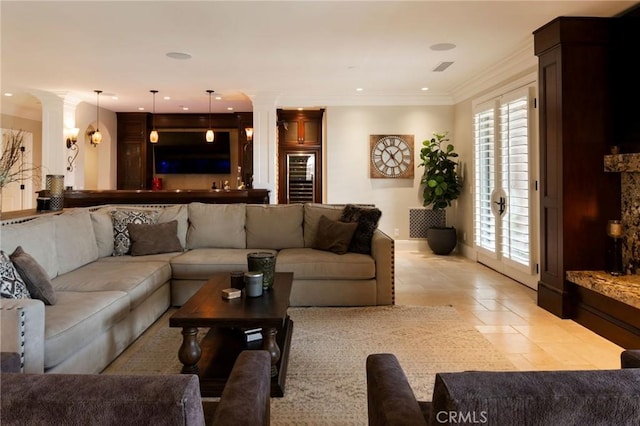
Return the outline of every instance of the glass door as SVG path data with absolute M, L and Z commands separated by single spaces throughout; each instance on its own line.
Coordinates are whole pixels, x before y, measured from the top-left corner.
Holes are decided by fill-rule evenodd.
M 286 157 L 287 177 L 286 181 L 287 185 L 286 192 L 287 204 L 296 203 L 301 203 L 314 202 L 315 198 L 315 169 L 316 159 L 314 153 L 287 153 Z
M 523 88 L 476 106 L 474 117 L 475 165 L 474 231 L 478 261 L 535 289 L 537 282 L 537 276 L 532 227 L 534 227 L 532 213 L 535 200 L 535 179 L 533 175 L 535 160 L 530 148 L 533 125 L 532 88 Z

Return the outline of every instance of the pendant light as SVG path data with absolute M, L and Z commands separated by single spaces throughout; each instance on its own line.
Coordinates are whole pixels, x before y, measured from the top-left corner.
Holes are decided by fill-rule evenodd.
M 152 92 L 153 100 L 152 121 L 152 130 L 150 134 L 150 142 L 153 143 L 157 143 L 158 141 L 158 133 L 155 128 L 155 96 L 157 92 L 158 94 L 158 90 L 150 90 L 151 94 Z
M 102 140 L 102 136 L 99 130 L 99 97 L 102 92 L 101 90 L 94 90 L 94 91 L 97 95 L 97 109 L 96 130 L 91 135 L 91 142 L 94 147 L 98 145 Z
M 209 95 L 209 126 L 207 131 L 206 132 L 206 140 L 209 144 L 214 142 L 214 131 L 212 130 L 211 123 L 211 96 L 214 91 L 212 90 L 208 90 L 206 91 Z

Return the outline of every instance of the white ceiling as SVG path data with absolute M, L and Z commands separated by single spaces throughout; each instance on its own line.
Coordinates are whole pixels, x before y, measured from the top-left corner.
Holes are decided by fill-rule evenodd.
M 251 100 L 274 99 L 279 107 L 347 105 L 352 104 L 451 104 L 462 92 L 464 87 L 500 62 L 523 54 L 534 65 L 532 32 L 558 16 L 614 16 L 638 3 L 634 1 L 269 1 L 22 1 L 0 1 L 1 27 L 1 90 L 15 93 L 14 99 L 3 97 L 3 109 L 14 103 L 29 103 L 39 109 L 35 98 L 23 94 L 35 90 L 66 94 L 95 105 L 95 89 L 103 90 L 100 105 L 114 111 L 137 111 L 139 107 L 152 108 L 150 89 L 157 89 L 156 112 L 183 112 L 182 106 L 189 107 L 189 112 L 208 112 L 208 88 L 223 98 L 212 103 L 214 112 L 253 110 Z M 429 47 L 440 43 L 454 43 L 456 49 L 436 52 Z M 185 52 L 193 56 L 188 60 L 168 59 L 167 52 Z M 442 73 L 431 71 L 444 60 L 454 63 Z

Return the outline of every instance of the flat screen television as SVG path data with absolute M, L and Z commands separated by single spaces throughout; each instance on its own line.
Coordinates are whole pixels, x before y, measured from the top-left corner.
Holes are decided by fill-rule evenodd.
M 205 131 L 199 130 L 196 131 L 169 131 L 159 132 L 159 138 L 158 143 L 154 145 L 154 157 L 155 173 L 160 174 L 231 174 L 230 132 L 215 132 L 215 139 L 212 144 L 205 141 Z

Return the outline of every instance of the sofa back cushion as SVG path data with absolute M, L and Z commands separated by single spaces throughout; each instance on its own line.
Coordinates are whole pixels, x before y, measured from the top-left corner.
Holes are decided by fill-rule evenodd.
M 214 204 L 192 203 L 188 205 L 189 227 L 187 234 L 187 249 L 204 248 L 246 248 L 246 234 L 245 230 L 246 210 L 246 204 Z
M 63 274 L 69 272 L 98 259 L 99 253 L 89 210 L 80 210 L 65 212 L 54 217 L 55 233 L 55 241 L 58 264 L 58 273 Z
M 324 215 L 327 218 L 331 220 L 338 221 L 341 217 L 343 212 L 344 206 L 340 205 L 332 205 L 312 203 L 308 203 L 304 205 L 304 247 L 313 248 L 316 240 L 316 236 L 320 217 Z
M 541 424 L 550 425 L 637 424 L 640 410 L 640 369 L 625 369 L 619 370 L 496 372 L 436 373 L 430 424 L 449 424 L 451 413 L 457 416 L 464 415 L 468 419 L 466 424 L 475 423 L 506 425 Z
M 258 248 L 273 249 L 277 250 L 285 248 L 300 248 L 304 246 L 303 231 L 303 211 L 304 209 L 302 204 L 292 204 L 288 205 L 246 205 L 246 230 L 247 248 Z
M 16 224 L 2 226 L 0 230 L 1 234 L 0 243 L 0 248 L 9 254 L 13 253 L 18 246 L 22 246 L 23 250 L 31 255 L 44 269 L 50 279 L 55 278 L 58 274 L 58 264 L 55 241 L 54 216 L 52 215 Z
M 100 257 L 112 256 L 114 249 L 114 241 L 113 224 L 111 216 L 109 212 L 110 208 L 106 207 L 90 213 L 91 219 L 98 248 L 99 256 Z

